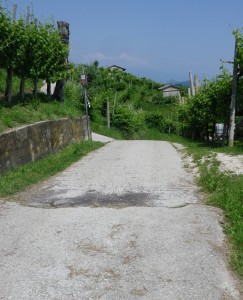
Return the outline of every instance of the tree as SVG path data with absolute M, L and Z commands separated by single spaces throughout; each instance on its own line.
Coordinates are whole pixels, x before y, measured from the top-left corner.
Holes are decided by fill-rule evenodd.
M 69 23 L 68 23 L 64 21 L 59 21 L 57 22 L 58 28 L 58 32 L 59 30 L 61 40 L 63 44 L 64 45 L 68 46 L 69 42 L 69 34 L 70 36 L 69 27 Z M 64 80 L 66 76 L 61 78 L 60 78 L 57 80 L 54 93 L 52 97 L 57 100 L 61 101 L 62 103 L 64 100 L 64 86 L 65 82 Z M 68 55 L 67 55 L 65 60 L 66 62 L 66 69 L 67 67 L 68 59 Z
M 0 8 L 0 45 L 1 43 L 0 50 L 0 67 L 7 69 L 7 74 L 5 95 L 9 104 L 12 102 L 12 81 L 13 71 L 16 67 L 18 60 L 22 58 L 22 52 L 24 45 L 25 41 L 23 37 L 23 28 L 24 28 L 22 19 L 17 22 L 10 19 L 2 8 Z
M 17 23 L 16 25 L 18 25 L 19 36 L 21 40 L 22 41 L 17 50 L 16 65 L 15 63 L 14 72 L 21 78 L 20 85 L 20 95 L 23 100 L 24 98 L 24 94 L 25 78 L 28 74 L 29 63 L 27 54 L 28 52 L 28 32 L 24 23 L 22 19 L 20 19 Z
M 180 130 L 182 131 L 184 135 L 189 136 L 193 138 L 203 138 L 206 136 L 208 140 L 210 136 L 214 138 L 215 123 L 224 123 L 226 128 L 227 124 L 228 125 L 229 107 L 230 102 L 231 78 L 225 69 L 222 68 L 222 74 L 218 75 L 215 79 L 209 82 L 201 88 L 199 92 L 193 97 L 187 98 L 184 104 L 178 104 L 178 119 L 181 124 Z
M 48 25 L 46 25 L 31 23 L 28 29 L 28 46 L 27 57 L 29 64 L 29 77 L 33 79 L 34 83 L 34 89 L 33 93 L 36 98 L 37 95 L 37 88 L 38 78 L 41 78 L 45 72 L 45 64 L 48 59 L 50 52 L 48 41 Z
M 69 48 L 67 44 L 63 44 L 59 33 L 54 27 L 50 25 L 46 25 L 47 30 L 48 34 L 47 38 L 47 42 L 49 46 L 48 50 L 47 59 L 43 67 L 41 77 L 46 80 L 48 86 L 51 82 L 54 82 L 61 78 L 65 78 L 67 74 L 68 70 L 67 65 L 67 59 L 69 51 Z M 47 91 L 47 95 L 50 99 L 50 89 L 48 89 Z
M 34 96 L 37 96 L 37 87 L 38 79 L 46 79 L 48 83 L 61 78 L 65 78 L 67 73 L 67 59 L 69 50 L 67 44 L 63 43 L 60 33 L 54 26 L 47 23 L 45 25 L 38 22 L 32 22 L 27 26 L 23 20 L 21 19 L 17 21 L 10 18 L 4 9 L 0 5 L 0 67 L 7 70 L 6 89 L 5 94 L 9 104 L 11 103 L 12 85 L 12 80 L 13 72 L 21 78 L 20 94 L 22 99 L 24 96 L 24 78 L 28 77 L 32 79 L 34 83 Z

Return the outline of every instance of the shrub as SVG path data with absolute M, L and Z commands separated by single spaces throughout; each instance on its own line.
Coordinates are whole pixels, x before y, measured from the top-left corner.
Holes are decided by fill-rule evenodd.
M 161 113 L 149 113 L 151 114 L 147 114 L 145 119 L 147 124 L 150 128 L 154 128 L 153 127 L 159 130 L 160 132 L 165 133 L 176 133 L 177 131 L 177 121 L 176 123 L 173 119 L 165 118 L 164 119 L 164 115 Z
M 176 96 L 169 96 L 163 97 L 163 95 L 161 94 L 157 94 L 152 97 L 152 103 L 161 105 L 165 104 L 169 104 L 178 102 L 178 97 Z
M 130 109 L 124 105 L 120 105 L 116 107 L 114 114 L 111 118 L 111 125 L 112 125 L 120 130 L 125 134 L 129 135 L 134 132 L 138 131 L 138 130 L 141 126 L 143 123 L 143 116 L 141 113 L 134 111 L 136 110 Z
M 83 112 L 85 111 L 84 106 L 84 98 L 83 91 L 78 83 L 71 83 L 67 82 L 65 86 L 65 103 L 69 105 L 70 107 L 74 107 L 81 110 Z

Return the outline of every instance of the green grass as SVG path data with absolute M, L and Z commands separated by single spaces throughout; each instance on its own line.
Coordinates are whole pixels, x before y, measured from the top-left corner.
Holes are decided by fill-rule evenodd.
M 199 166 L 200 175 L 198 182 L 206 196 L 206 204 L 215 206 L 223 209 L 225 217 L 225 223 L 224 228 L 230 242 L 230 263 L 232 267 L 241 278 L 243 278 L 243 175 L 238 176 L 233 174 L 221 173 L 219 170 L 220 163 L 215 159 L 215 152 L 221 152 L 235 155 L 238 154 L 243 154 L 243 146 L 242 142 L 235 143 L 235 146 L 230 148 L 226 147 L 220 147 L 220 145 L 216 143 L 210 143 L 199 141 L 193 141 L 185 139 L 181 139 L 180 143 L 186 147 L 187 154 L 192 156 L 194 161 Z
M 210 166 L 207 162 L 200 164 L 200 171 L 201 175 L 198 183 L 203 187 L 204 191 L 208 193 L 208 197 L 207 204 L 216 206 L 222 208 L 226 219 L 225 230 L 231 243 L 231 264 L 233 269 L 243 278 L 243 175 L 238 176 L 236 175 L 223 174 L 219 172 L 218 167 L 219 163 L 212 159 Z
M 59 102 L 51 100 L 47 100 L 44 95 L 40 95 L 39 99 L 35 99 L 31 98 L 23 104 L 19 104 L 8 107 L 2 102 L 0 102 L 0 134 L 8 129 L 45 120 L 49 120 L 56 119 L 63 117 L 80 117 L 83 113 L 82 106 L 78 107 L 73 105 L 70 105 L 70 101 L 67 100 L 62 104 Z
M 0 68 L 0 95 L 2 95 L 5 93 L 6 79 L 6 70 Z M 19 92 L 20 83 L 20 79 L 16 76 L 13 76 L 12 89 L 12 94 L 15 95 Z M 33 88 L 33 82 L 31 82 L 31 80 L 26 78 L 25 83 L 25 92 L 29 93 L 32 92 Z M 41 81 L 39 84 L 40 87 L 41 83 Z
M 115 139 L 120 140 L 126 139 L 123 133 L 119 130 L 113 127 L 109 128 L 107 128 L 107 122 L 105 117 L 101 115 L 101 113 L 97 110 L 95 110 L 91 113 L 93 114 L 91 120 L 91 127 L 93 132 L 103 135 L 108 136 Z
M 3 95 L 5 84 L 5 79 L 0 77 L 0 93 L 2 100 L 0 97 L 0 133 L 12 128 L 45 120 L 51 120 L 63 117 L 79 117 L 84 115 L 83 96 L 79 83 L 71 83 L 67 82 L 65 86 L 65 98 L 64 103 L 61 103 L 52 99 L 47 99 L 46 95 L 39 93 L 37 98 L 33 98 L 31 93 L 26 94 L 24 101 L 20 99 L 18 93 L 19 83 L 19 79 L 14 76 L 14 80 L 12 104 L 10 105 L 4 100 Z M 31 83 L 28 79 L 26 82 L 26 91 L 31 90 Z M 5 72 L 0 69 L 0 75 Z
M 50 177 L 63 170 L 90 152 L 99 148 L 104 144 L 99 142 L 94 142 L 86 141 L 78 144 L 74 144 L 67 147 L 63 150 L 55 154 L 49 156 L 33 163 L 29 163 L 14 170 L 10 170 L 9 172 L 4 175 L 0 176 L 0 196 L 3 197 L 9 196 L 24 190 L 28 187 L 39 182 L 49 178 Z
M 147 102 L 143 101 L 145 102 L 141 103 L 141 108 L 148 113 L 158 113 L 158 112 L 162 114 L 166 117 L 170 117 L 172 113 L 174 113 L 176 106 L 175 104 L 164 104 L 162 105 L 158 104 L 154 104 L 150 102 L 146 101 Z
M 113 138 L 118 140 L 122 140 L 126 139 L 124 135 L 120 131 L 113 127 L 109 128 L 106 127 L 108 126 L 103 126 L 93 122 L 91 125 L 92 131 L 99 134 Z
M 200 141 L 194 141 L 173 135 L 164 135 L 157 132 L 155 136 L 157 138 L 161 137 L 162 140 L 179 143 L 183 144 L 186 148 L 187 153 L 192 156 L 194 161 L 199 166 L 200 176 L 197 183 L 202 187 L 203 191 L 207 193 L 207 199 L 206 204 L 222 208 L 225 216 L 225 224 L 224 228 L 230 242 L 230 263 L 234 271 L 243 279 L 243 175 L 238 175 L 222 173 L 219 170 L 220 163 L 215 159 L 215 153 L 220 152 L 235 155 L 243 154 L 243 141 L 237 141 L 234 143 L 234 147 L 221 147 L 220 142 L 212 143 Z M 204 157 L 209 158 L 205 160 L 200 160 Z

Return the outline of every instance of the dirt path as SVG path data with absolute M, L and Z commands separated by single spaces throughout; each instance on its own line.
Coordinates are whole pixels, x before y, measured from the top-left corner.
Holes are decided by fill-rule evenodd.
M 227 269 L 224 253 L 224 237 L 221 225 L 222 218 L 219 210 L 202 204 L 199 193 L 190 174 L 183 169 L 181 159 L 176 151 L 169 143 L 152 141 L 112 141 L 102 148 L 90 154 L 63 172 L 28 192 L 14 199 L 23 205 L 16 203 L 2 203 L 0 209 L 0 266 L 1 270 L 0 291 L 0 299 L 24 300 L 29 299 L 41 300 L 58 299 L 196 299 L 240 299 L 237 283 Z

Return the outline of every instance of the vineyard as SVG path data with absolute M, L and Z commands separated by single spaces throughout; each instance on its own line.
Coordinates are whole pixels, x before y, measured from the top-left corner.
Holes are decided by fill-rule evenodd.
M 233 72 L 233 77 L 222 65 L 221 70 L 221 74 L 217 75 L 213 80 L 209 82 L 206 79 L 203 86 L 200 90 L 194 97 L 187 98 L 184 104 L 179 107 L 178 112 L 178 120 L 181 124 L 181 134 L 194 139 L 214 139 L 215 135 L 215 127 L 216 123 L 220 123 L 224 125 L 224 130 L 222 140 L 223 147 L 227 138 L 229 140 L 230 130 L 232 134 L 232 138 L 234 138 L 235 123 L 239 122 L 239 125 L 243 115 L 243 81 L 241 77 L 243 76 L 243 36 L 241 30 L 237 30 L 233 32 L 236 41 L 235 46 L 235 56 L 233 62 L 226 62 L 234 65 Z M 233 140 L 229 145 L 233 146 Z M 239 126 L 235 128 L 239 131 Z
M 0 68 L 6 70 L 7 74 L 5 93 L 5 98 L 10 105 L 12 101 L 12 89 L 13 73 L 21 79 L 19 94 L 21 99 L 23 100 L 25 96 L 24 92 L 25 88 L 25 80 L 30 79 L 33 83 L 34 96 L 37 97 L 37 88 L 38 80 L 42 79 L 48 82 L 54 82 L 58 79 L 65 78 L 67 71 L 67 63 L 66 63 L 69 50 L 67 45 L 63 44 L 60 34 L 56 28 L 51 24 L 45 23 L 44 25 L 32 17 L 26 21 L 22 19 L 16 20 L 15 18 L 11 18 L 9 13 L 2 7 L 0 7 L 0 34 L 1 38 L 0 49 Z
M 69 51 L 68 43 L 64 43 L 59 30 L 52 24 L 39 22 L 32 16 L 18 20 L 2 7 L 0 7 L 0 69 L 1 79 L 0 83 L 1 113 L 0 128 L 15 126 L 19 123 L 5 117 L 7 113 L 6 105 L 27 104 L 26 97 L 26 85 L 28 93 L 33 92 L 30 104 L 34 110 L 41 109 L 51 111 L 50 106 L 54 106 L 55 116 L 64 116 L 84 114 L 83 99 L 83 91 L 80 85 L 80 78 L 83 68 L 87 74 L 88 80 L 87 90 L 90 107 L 89 112 L 92 122 L 93 129 L 100 132 L 106 130 L 106 106 L 108 100 L 110 107 L 111 131 L 114 129 L 119 131 L 124 138 L 143 138 L 148 137 L 147 130 L 152 128 L 164 134 L 174 134 L 188 138 L 206 140 L 215 140 L 215 125 L 219 123 L 224 124 L 224 132 L 221 145 L 226 145 L 231 120 L 232 98 L 234 94 L 232 90 L 232 75 L 222 66 L 220 74 L 210 81 L 206 80 L 195 96 L 188 96 L 187 91 L 181 87 L 180 88 L 184 101 L 180 102 L 175 98 L 164 98 L 158 89 L 160 84 L 148 79 L 140 78 L 128 73 L 101 67 L 97 61 L 87 65 L 75 65 L 67 62 Z M 243 114 L 243 40 L 242 31 L 236 29 L 234 33 L 236 40 L 236 52 L 234 64 L 236 68 L 236 85 L 237 85 L 235 110 L 236 118 L 236 124 L 240 121 Z M 54 82 L 65 79 L 65 100 L 62 107 L 54 103 L 49 90 L 46 98 L 38 93 L 38 89 L 44 80 L 48 83 Z M 49 118 L 51 114 L 44 113 L 39 119 Z M 17 107 L 21 112 L 24 107 Z M 236 138 L 242 136 L 236 134 Z

